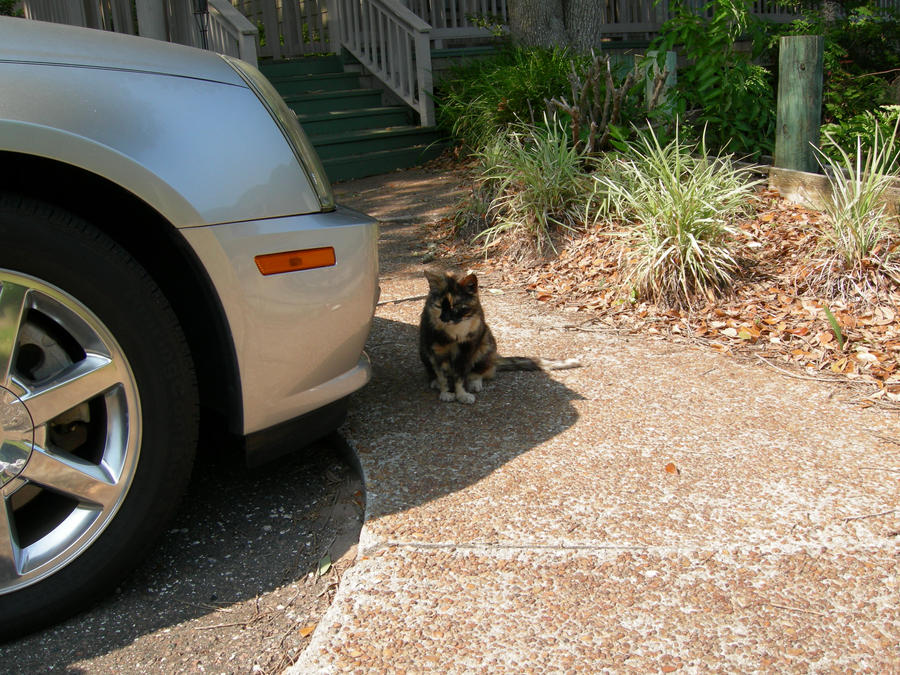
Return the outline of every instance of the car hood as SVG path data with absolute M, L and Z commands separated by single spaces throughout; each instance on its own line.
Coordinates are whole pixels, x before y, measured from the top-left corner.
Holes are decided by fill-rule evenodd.
M 75 27 L 18 18 L 0 17 L 0 62 L 34 63 L 137 71 L 214 81 L 245 87 L 243 81 L 223 59 L 211 52 L 161 41 L 98 30 Z

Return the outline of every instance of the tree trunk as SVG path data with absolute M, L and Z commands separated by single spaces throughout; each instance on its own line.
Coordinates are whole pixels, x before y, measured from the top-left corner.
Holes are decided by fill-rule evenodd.
M 569 46 L 579 52 L 588 52 L 592 49 L 599 51 L 601 47 L 601 39 L 604 16 L 604 4 L 595 0 L 563 0 L 564 18 L 566 27 Z
M 529 47 L 539 46 L 548 47 L 565 45 L 567 41 L 563 10 L 563 0 L 510 0 L 508 4 L 508 11 L 510 31 L 514 42 L 519 45 Z
M 508 7 L 510 32 L 515 43 L 523 46 L 560 47 L 568 47 L 580 52 L 588 52 L 592 48 L 597 50 L 601 48 L 601 39 L 604 16 L 603 4 L 595 0 L 509 0 Z

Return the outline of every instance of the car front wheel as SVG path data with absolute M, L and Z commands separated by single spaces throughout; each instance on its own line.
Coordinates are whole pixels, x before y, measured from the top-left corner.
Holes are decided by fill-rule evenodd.
M 9 639 L 69 615 L 109 591 L 135 566 L 164 526 L 187 482 L 195 451 L 198 413 L 196 384 L 189 352 L 174 312 L 153 280 L 121 246 L 86 222 L 61 209 L 10 195 L 0 195 L 0 639 Z

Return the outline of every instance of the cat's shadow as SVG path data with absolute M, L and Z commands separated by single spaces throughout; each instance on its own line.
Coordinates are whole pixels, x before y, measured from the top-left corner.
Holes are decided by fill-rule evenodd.
M 369 499 L 368 511 L 370 519 L 416 507 L 473 485 L 518 456 L 537 447 L 573 426 L 579 415 L 572 402 L 583 397 L 543 371 L 502 372 L 486 383 L 473 405 L 439 401 L 438 392 L 430 388 L 418 354 L 418 327 L 407 323 L 375 317 L 367 347 L 373 366 L 373 380 L 352 398 L 344 433 L 361 462 Z

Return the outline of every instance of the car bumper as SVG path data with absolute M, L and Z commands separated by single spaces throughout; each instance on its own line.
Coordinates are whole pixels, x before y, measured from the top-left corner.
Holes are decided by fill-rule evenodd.
M 341 399 L 364 385 L 370 377 L 369 361 L 363 352 L 378 296 L 377 224 L 373 219 L 349 209 L 341 208 L 331 212 L 190 228 L 181 230 L 207 271 L 227 317 L 239 369 L 243 417 L 240 432 L 247 436 L 312 412 Z M 329 267 L 262 276 L 254 260 L 258 255 L 333 246 L 336 263 Z

